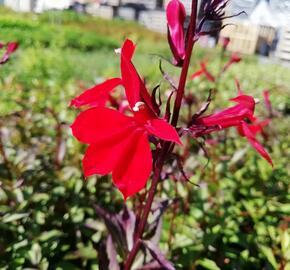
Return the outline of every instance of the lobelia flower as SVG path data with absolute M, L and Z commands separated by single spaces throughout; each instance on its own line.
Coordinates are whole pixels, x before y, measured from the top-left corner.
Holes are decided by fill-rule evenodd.
M 4 48 L 5 46 L 6 48 L 6 50 L 2 57 L 0 59 L 0 65 L 2 65 L 6 63 L 9 59 L 11 54 L 15 52 L 18 47 L 18 43 L 16 42 L 10 42 L 6 44 L 0 43 L 0 49 Z
M 248 127 L 253 134 L 254 135 L 256 136 L 259 132 L 260 133 L 264 136 L 265 139 L 267 137 L 265 132 L 264 131 L 264 127 L 268 125 L 271 121 L 270 119 L 261 120 L 254 116 L 253 117 L 251 123 L 252 124 L 248 124 Z M 240 95 L 244 95 L 244 92 L 242 91 L 240 83 L 238 79 L 235 79 L 235 82 L 239 97 Z M 237 130 L 241 136 L 245 136 L 245 134 L 240 125 L 239 127 L 238 125 Z
M 263 126 L 267 124 L 266 122 L 259 125 L 252 125 L 247 123 L 246 120 L 255 123 L 256 119 L 254 116 L 255 105 L 255 101 L 253 97 L 245 95 L 240 95 L 230 100 L 237 103 L 237 105 L 231 107 L 210 115 L 208 116 L 198 117 L 197 119 L 193 119 L 192 124 L 189 129 L 193 137 L 197 137 L 201 136 L 217 131 L 225 129 L 231 127 L 236 127 L 241 135 L 246 137 L 249 142 L 256 151 L 266 160 L 273 166 L 272 160 L 269 155 L 260 143 L 256 140 L 256 134 L 261 131 Z
M 90 176 L 95 174 L 104 175 L 112 173 L 112 178 L 115 185 L 122 193 L 125 199 L 129 196 L 133 195 L 144 188 L 152 170 L 152 156 L 148 136 L 154 136 L 166 141 L 170 141 L 181 144 L 178 134 L 174 128 L 164 120 L 157 117 L 151 105 L 146 101 L 149 95 L 144 85 L 131 61 L 135 49 L 135 45 L 130 40 L 126 40 L 121 50 L 121 70 L 122 78 L 109 80 L 88 90 L 72 101 L 72 105 L 78 107 L 84 105 L 94 106 L 80 113 L 74 122 L 71 127 L 74 136 L 81 142 L 89 145 L 86 151 L 83 161 L 83 168 L 85 176 Z M 126 115 L 116 110 L 104 107 L 104 97 L 115 87 L 120 84 L 123 85 L 129 105 L 131 115 Z
M 171 0 L 168 4 L 166 10 L 167 19 L 168 33 L 168 42 L 174 58 L 174 62 L 173 64 L 177 66 L 182 66 L 183 61 L 185 56 L 185 46 L 184 29 L 184 25 L 186 14 L 186 12 L 183 3 L 182 3 L 178 0 Z
M 194 80 L 196 78 L 202 76 L 200 75 L 205 75 L 205 77 L 206 77 L 208 81 L 215 82 L 216 79 L 215 78 L 212 74 L 208 71 L 207 66 L 206 67 L 208 61 L 206 60 L 207 61 L 202 61 L 200 64 L 200 69 L 191 75 L 191 79 Z
M 236 63 L 238 63 L 243 59 L 236 53 L 232 53 L 232 54 L 229 60 L 225 65 L 222 70 L 222 73 L 226 71 L 230 66 Z

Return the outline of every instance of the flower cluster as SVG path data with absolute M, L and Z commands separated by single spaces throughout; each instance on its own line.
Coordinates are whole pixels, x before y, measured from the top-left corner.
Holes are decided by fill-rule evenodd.
M 85 107 L 71 126 L 73 135 L 81 142 L 88 145 L 83 161 L 83 169 L 86 177 L 96 174 L 105 175 L 112 173 L 112 178 L 115 185 L 122 193 L 125 199 L 144 188 L 153 168 L 156 164 L 157 157 L 153 157 L 150 144 L 155 145 L 157 154 L 170 155 L 173 147 L 163 141 L 179 144 L 181 143 L 176 127 L 186 83 L 189 61 L 185 61 L 190 53 L 199 31 L 195 24 L 196 15 L 191 17 L 190 26 L 196 32 L 184 37 L 184 24 L 186 15 L 184 5 L 178 0 L 171 0 L 167 7 L 168 42 L 174 58 L 173 65 L 182 67 L 179 86 L 175 87 L 168 75 L 164 76 L 174 89 L 169 96 L 166 105 L 165 117 L 160 116 L 160 105 L 155 99 L 156 89 L 150 94 L 132 62 L 133 57 L 136 47 L 132 41 L 127 39 L 119 51 L 121 76 L 110 79 L 87 90 L 71 101 L 71 106 L 78 108 Z M 272 165 L 272 161 L 268 153 L 258 141 L 256 135 L 263 131 L 263 127 L 270 121 L 261 121 L 255 117 L 255 102 L 254 98 L 242 92 L 237 81 L 239 93 L 237 97 L 231 99 L 236 105 L 206 116 L 204 114 L 210 103 L 210 99 L 204 109 L 192 116 L 190 122 L 186 124 L 187 128 L 179 128 L 179 134 L 188 134 L 195 138 L 232 127 L 236 128 L 239 134 L 247 139 L 257 152 Z M 192 80 L 204 74 L 209 81 L 214 82 L 233 64 L 242 60 L 237 54 L 232 54 L 217 76 L 212 75 L 208 70 L 205 61 L 201 62 L 200 69 L 191 76 Z M 224 15 L 224 7 L 228 1 L 221 1 L 211 0 L 205 5 L 205 19 L 221 19 Z M 127 105 L 121 105 L 111 95 L 112 91 L 120 86 L 124 89 Z M 175 91 L 177 91 L 172 118 L 170 125 L 170 101 Z M 223 42 L 223 53 L 229 43 L 228 39 Z M 265 99 L 269 108 L 269 95 L 265 91 Z M 158 169 L 161 171 L 165 158 Z M 193 98 L 188 98 L 192 104 Z

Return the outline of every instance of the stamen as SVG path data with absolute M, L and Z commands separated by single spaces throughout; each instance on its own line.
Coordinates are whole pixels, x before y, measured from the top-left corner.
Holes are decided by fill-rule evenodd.
M 140 111 L 140 108 L 141 110 L 143 106 L 144 108 L 145 103 L 143 102 L 137 102 L 132 109 L 135 113 L 136 112 Z
M 118 48 L 114 50 L 116 54 L 121 54 L 121 48 Z

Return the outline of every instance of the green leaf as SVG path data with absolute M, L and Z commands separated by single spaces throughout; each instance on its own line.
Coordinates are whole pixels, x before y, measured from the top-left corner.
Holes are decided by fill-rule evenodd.
M 203 259 L 197 261 L 197 265 L 199 265 L 205 268 L 205 269 L 212 270 L 221 270 L 216 264 L 215 262 L 209 259 L 205 259 L 207 258 Z
M 38 239 L 40 240 L 38 241 L 45 242 L 51 239 L 51 238 L 55 238 L 60 237 L 63 233 L 61 231 L 57 230 L 53 230 L 45 232 L 44 232 L 40 235 Z
M 285 265 L 285 269 L 283 270 L 290 270 L 290 262 Z
M 275 270 L 276 268 L 277 270 L 278 265 L 275 257 L 271 248 L 268 247 L 263 245 L 260 245 L 260 249 L 263 254 Z
M 18 220 L 22 219 L 29 216 L 29 213 L 20 213 L 18 214 L 5 214 L 7 215 L 3 216 L 2 221 L 4 223 L 8 223 Z
M 281 241 L 281 245 L 283 256 L 284 257 L 289 260 L 290 260 L 290 236 L 288 231 L 286 230 L 282 232 L 281 233 L 281 237 L 280 235 Z
M 92 245 L 85 246 L 81 244 L 77 246 L 79 247 L 78 252 L 80 258 L 87 259 L 93 259 L 97 258 L 97 253 L 95 249 L 94 249 Z
M 42 254 L 40 245 L 38 243 L 34 243 L 32 246 L 31 250 L 28 252 L 28 256 L 30 260 L 31 263 L 36 266 L 41 262 Z

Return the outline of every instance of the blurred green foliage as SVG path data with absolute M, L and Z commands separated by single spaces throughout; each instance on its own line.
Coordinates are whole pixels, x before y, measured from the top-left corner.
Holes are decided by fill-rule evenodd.
M 152 53 L 170 56 L 164 36 L 151 32 L 131 22 L 104 20 L 71 13 L 52 12 L 39 15 L 18 15 L 6 10 L 0 18 L 0 39 L 6 41 L 20 41 L 20 48 L 8 64 L 1 68 L 0 81 L 0 149 L 0 269 L 98 269 L 98 261 L 104 252 L 104 239 L 107 233 L 104 223 L 96 214 L 93 208 L 94 202 L 112 212 L 117 212 L 122 208 L 123 200 L 107 178 L 93 177 L 87 181 L 82 178 L 81 161 L 85 149 L 71 136 L 69 126 L 78 112 L 67 107 L 70 99 L 84 89 L 107 77 L 119 75 L 118 58 L 112 49 L 120 47 L 124 38 L 129 37 L 138 43 L 138 50 L 134 61 L 138 69 L 152 88 L 160 82 L 164 92 L 169 86 L 161 77 L 158 67 L 159 58 Z M 234 67 L 220 79 L 215 102 L 211 105 L 210 111 L 228 105 L 227 99 L 236 95 L 233 77 L 237 77 L 246 93 L 262 99 L 262 90 L 269 88 L 276 115 L 267 129 L 267 140 L 260 139 L 270 152 L 275 165 L 274 170 L 251 149 L 243 138 L 238 138 L 234 131 L 228 131 L 225 143 L 207 147 L 210 157 L 209 165 L 195 140 L 189 141 L 193 155 L 186 160 L 185 168 L 192 182 L 200 185 L 200 188 L 184 182 L 165 181 L 159 194 L 163 198 L 179 197 L 178 204 L 167 210 L 164 219 L 161 246 L 177 269 L 290 269 L 290 237 L 289 233 L 290 211 L 289 180 L 289 98 L 290 84 L 289 69 L 273 64 L 261 64 L 253 57 Z M 209 70 L 217 71 L 219 63 L 218 50 L 206 50 L 198 48 L 194 51 L 191 72 L 198 69 L 198 63 L 204 56 L 210 60 Z M 201 78 L 189 83 L 187 91 L 194 93 L 201 103 L 207 97 L 208 88 L 215 87 Z M 174 77 L 179 73 L 164 62 L 163 68 Z M 257 109 L 260 115 L 266 114 L 261 101 Z M 134 207 L 134 199 L 127 202 Z M 216 136 L 223 139 L 223 133 Z

